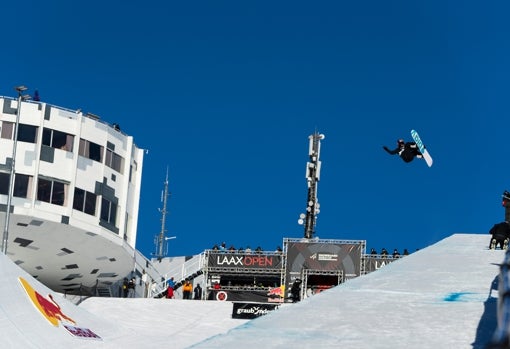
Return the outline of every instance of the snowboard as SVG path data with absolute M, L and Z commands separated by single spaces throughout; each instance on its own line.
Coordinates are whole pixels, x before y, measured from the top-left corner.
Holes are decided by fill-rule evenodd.
M 411 129 L 411 135 L 413 139 L 414 140 L 423 156 L 423 158 L 426 162 L 429 167 L 431 167 L 433 163 L 433 160 L 431 156 L 423 144 L 423 143 L 417 131 L 413 129 L 412 131 Z

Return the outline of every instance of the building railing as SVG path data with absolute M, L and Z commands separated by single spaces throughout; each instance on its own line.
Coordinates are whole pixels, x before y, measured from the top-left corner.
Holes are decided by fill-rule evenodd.
M 80 109 L 75 110 L 59 106 L 54 105 L 49 103 L 39 101 L 25 100 L 24 103 L 36 104 L 40 104 L 43 103 L 53 108 L 64 111 L 76 114 L 80 114 L 80 112 L 83 116 L 96 121 L 105 125 L 109 126 L 113 128 L 124 135 L 127 135 L 121 131 L 117 124 L 111 124 L 101 119 L 100 116 L 94 114 L 89 112 L 84 112 Z M 17 98 L 15 98 L 8 96 L 1 96 L 0 94 L 0 99 L 5 99 L 17 101 Z
M 500 270 L 498 278 L 498 294 L 497 317 L 497 327 L 493 335 L 491 342 L 487 347 L 487 349 L 495 349 L 510 348 L 510 250 L 507 250 L 504 260 L 500 266 Z
M 205 252 L 194 256 L 190 259 L 185 262 L 181 265 L 171 269 L 158 280 L 160 281 L 155 280 L 151 287 L 150 294 L 151 297 L 155 297 L 165 292 L 167 288 L 168 282 L 172 277 L 176 283 L 180 282 L 202 270 L 205 262 Z

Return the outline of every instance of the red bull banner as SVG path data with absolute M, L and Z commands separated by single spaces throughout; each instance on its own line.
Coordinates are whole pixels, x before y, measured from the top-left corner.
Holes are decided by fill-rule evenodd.
M 227 269 L 254 270 L 266 269 L 267 270 L 277 270 L 282 269 L 282 254 L 276 254 L 240 253 L 235 252 L 210 251 L 208 253 L 208 267 L 215 269 Z
M 101 337 L 96 334 L 90 329 L 86 328 L 76 327 L 77 324 L 75 320 L 65 314 L 59 304 L 56 302 L 51 294 L 46 297 L 37 292 L 24 278 L 19 277 L 18 280 L 32 303 L 41 315 L 53 326 L 58 327 L 61 322 L 63 326 L 70 334 L 76 337 L 88 339 L 92 339 L 101 340 Z

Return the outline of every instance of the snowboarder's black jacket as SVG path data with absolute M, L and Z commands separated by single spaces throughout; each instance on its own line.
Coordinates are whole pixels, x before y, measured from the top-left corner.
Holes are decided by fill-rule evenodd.
M 421 155 L 415 142 L 406 142 L 403 147 L 397 147 L 396 149 L 392 150 L 391 150 L 385 146 L 383 147 L 385 151 L 392 155 L 399 154 L 399 155 L 405 163 L 406 162 L 411 162 L 414 158 L 415 156 L 420 155 Z

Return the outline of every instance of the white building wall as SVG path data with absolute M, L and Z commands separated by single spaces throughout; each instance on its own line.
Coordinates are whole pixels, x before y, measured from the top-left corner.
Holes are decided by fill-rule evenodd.
M 14 213 L 60 222 L 65 215 L 69 224 L 85 231 L 100 234 L 121 245 L 125 239 L 130 246 L 135 247 L 136 240 L 143 158 L 143 150 L 136 147 L 131 136 L 126 135 L 100 120 L 73 111 L 43 103 L 22 102 L 20 118 L 20 123 L 38 126 L 37 143 L 17 142 L 16 173 L 33 176 L 33 184 L 28 198 L 13 197 Z M 104 188 L 118 200 L 116 223 L 117 233 L 100 225 L 101 195 L 97 197 L 96 212 L 94 216 L 72 209 L 75 187 L 94 193 L 100 188 Z M 37 200 L 37 183 L 38 175 L 68 183 L 65 206 L 60 206 Z M 42 136 L 44 127 L 74 135 L 72 152 L 61 149 L 52 148 L 53 161 L 41 161 Z M 103 146 L 103 158 L 101 163 L 78 155 L 80 138 Z M 16 119 L 17 100 L 0 97 L 0 131 L 3 121 L 15 123 Z M 0 138 L 0 172 L 8 173 L 7 161 L 12 157 L 13 140 Z M 113 147 L 115 153 L 124 158 L 122 170 L 118 172 L 104 164 L 107 147 Z M 0 195 L 0 203 L 6 205 L 7 195 Z M 3 107 L 7 102 L 7 109 Z
M 127 222 L 127 240 L 130 245 L 134 246 L 136 242 L 136 234 L 132 234 L 138 230 L 132 228 L 138 226 L 138 222 L 140 195 L 144 150 L 138 148 L 132 143 L 131 175 L 131 176 L 131 180 L 128 184 L 129 189 L 127 199 L 127 205 L 126 209 L 129 214 L 129 218 Z

